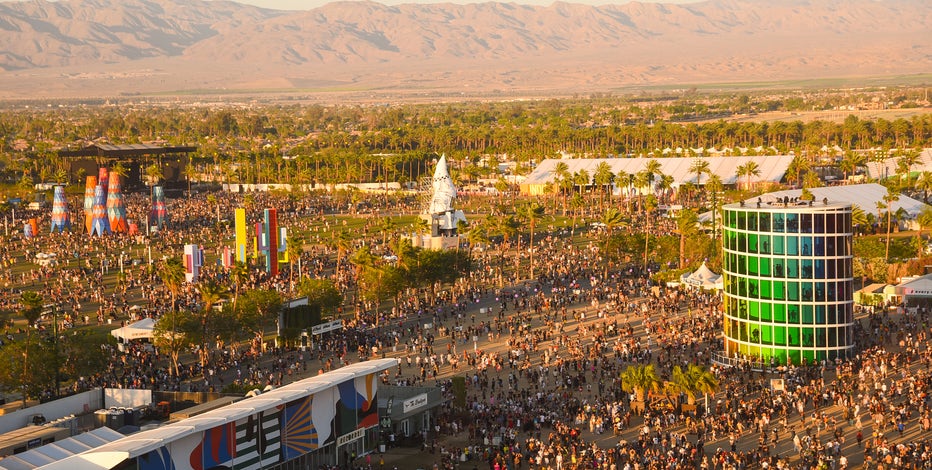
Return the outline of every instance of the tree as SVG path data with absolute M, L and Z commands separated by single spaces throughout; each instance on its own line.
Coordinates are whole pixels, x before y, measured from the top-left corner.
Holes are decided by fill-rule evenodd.
M 861 208 L 861 207 L 857 205 L 852 205 L 852 222 L 854 233 L 857 234 L 863 231 L 870 225 L 870 221 L 868 217 L 868 213 Z
M 707 174 L 711 173 L 709 161 L 704 159 L 697 157 L 693 162 L 690 167 L 690 171 L 696 174 L 696 187 L 701 186 L 701 177 L 703 174 Z
M 156 322 L 153 329 L 153 344 L 161 351 L 170 357 L 170 373 L 177 377 L 179 373 L 179 361 L 180 353 L 193 344 L 192 335 L 184 333 L 194 329 L 196 322 L 191 312 L 172 309 L 162 314 Z
M 198 287 L 201 299 L 201 304 L 202 308 L 198 318 L 201 328 L 201 339 L 202 343 L 201 354 L 201 365 L 206 366 L 210 351 L 209 344 L 214 327 L 213 323 L 214 315 L 214 306 L 229 297 L 229 291 L 226 286 L 217 282 L 212 279 L 209 279 L 200 283 Z
M 8 344 L 0 349 L 0 384 L 9 389 L 21 389 L 24 408 L 28 397 L 38 397 L 44 391 L 54 386 L 59 360 L 50 344 L 35 337 L 26 336 L 26 339 Z
M 698 232 L 699 223 L 697 214 L 692 209 L 682 209 L 677 214 L 676 223 L 677 221 L 677 231 L 679 235 L 679 268 L 684 269 L 686 265 L 685 255 L 686 249 L 686 240 L 695 236 Z
M 278 314 L 282 307 L 282 301 L 281 294 L 274 290 L 266 289 L 252 289 L 243 293 L 238 313 L 244 325 L 249 325 L 255 336 L 259 340 L 260 344 L 264 344 L 264 338 L 265 332 L 278 322 Z
M 658 391 L 661 383 L 653 364 L 640 365 L 630 365 L 620 374 L 621 387 L 623 391 L 634 393 L 638 402 L 644 403 L 649 392 Z
M 174 257 L 162 260 L 158 266 L 158 275 L 170 293 L 172 298 L 172 310 L 177 309 L 177 297 L 185 280 L 185 270 L 184 266 L 178 258 Z
M 719 384 L 718 380 L 715 375 L 704 367 L 694 364 L 689 364 L 685 371 L 679 366 L 674 366 L 672 373 L 672 382 L 676 390 L 687 395 L 688 404 L 695 405 L 697 394 L 713 394 L 718 390 Z
M 932 227 L 932 207 L 928 206 L 924 206 L 920 213 L 918 215 L 916 221 L 919 227 L 917 238 L 920 242 L 917 257 L 919 259 L 923 258 L 925 245 L 922 239 L 922 233 L 924 229 Z
M 644 205 L 646 214 L 645 219 L 646 224 L 645 237 L 645 241 L 643 263 L 644 272 L 648 273 L 648 262 L 649 244 L 651 229 L 651 219 L 653 212 L 656 208 L 657 202 L 653 195 L 650 195 L 645 201 Z
M 339 290 L 331 279 L 325 279 L 305 277 L 299 281 L 296 289 L 300 296 L 308 298 L 308 305 L 314 306 L 323 313 L 331 315 L 335 314 L 337 308 L 343 304 L 343 297 Z
M 890 238 L 892 226 L 892 212 L 893 203 L 899 200 L 899 195 L 892 188 L 888 187 L 887 192 L 883 199 L 886 207 L 887 222 L 886 237 L 886 249 L 884 258 L 887 263 L 890 261 L 889 256 Z
M 599 189 L 600 210 L 604 210 L 604 197 L 607 191 L 610 195 L 611 187 L 615 177 L 610 165 L 607 162 L 603 161 L 596 166 L 593 176 L 593 182 Z
M 529 263 L 530 279 L 535 279 L 534 250 L 534 239 L 536 224 L 544 215 L 544 208 L 536 202 L 533 201 L 519 207 L 519 214 L 521 218 L 527 222 L 529 229 Z
M 739 165 L 736 169 L 736 176 L 741 177 L 743 176 L 747 178 L 747 189 L 750 190 L 751 188 L 751 178 L 759 176 L 761 172 L 760 168 L 757 162 L 750 160 L 743 165 Z
M 561 161 L 556 163 L 553 172 L 556 182 L 561 194 L 562 200 L 562 215 L 565 216 L 567 209 L 567 195 L 572 192 L 574 185 L 572 176 L 569 171 L 569 167 L 566 163 Z

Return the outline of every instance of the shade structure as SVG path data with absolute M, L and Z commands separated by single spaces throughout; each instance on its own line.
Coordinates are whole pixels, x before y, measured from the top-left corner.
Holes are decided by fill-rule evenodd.
M 164 189 L 162 185 L 157 185 L 152 188 L 150 220 L 150 226 L 154 226 L 158 229 L 162 229 L 167 220 L 167 207 L 165 202 Z
M 70 211 L 68 205 L 63 186 L 55 186 L 54 190 L 53 205 L 51 217 L 51 232 L 55 232 L 56 230 L 60 233 L 66 229 L 70 229 L 71 223 Z
M 184 255 L 185 277 L 187 283 L 196 282 L 199 276 L 200 267 L 203 265 L 204 255 L 203 249 L 198 244 L 186 244 L 184 247 Z
M 106 192 L 104 186 L 99 184 L 95 189 L 95 199 L 92 211 L 92 225 L 90 235 L 96 235 L 101 236 L 112 233 L 110 229 L 109 221 L 107 216 L 106 207 Z
M 126 209 L 121 189 L 121 180 L 120 175 L 116 173 L 109 174 L 109 185 L 107 195 L 106 209 L 111 231 L 115 233 L 125 233 L 129 230 L 126 218 Z
M 97 185 L 97 176 L 87 176 L 84 201 L 85 228 L 88 234 L 91 234 L 93 215 L 93 209 L 95 197 L 95 189 Z

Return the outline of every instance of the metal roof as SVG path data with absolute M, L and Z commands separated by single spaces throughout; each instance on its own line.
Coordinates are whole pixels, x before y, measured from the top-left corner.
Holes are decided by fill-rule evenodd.
M 0 459 L 0 469 L 9 470 L 32 470 L 73 456 L 125 437 L 123 434 L 106 427 L 103 427 L 17 454 Z
M 890 157 L 881 161 L 877 160 L 869 161 L 864 164 L 867 171 L 868 176 L 872 178 L 884 178 L 896 175 L 898 171 L 898 157 Z M 932 171 L 932 148 L 926 148 L 920 153 L 918 162 L 909 171 L 914 172 Z
M 198 148 L 194 146 L 167 146 L 148 144 L 123 144 L 119 145 L 109 144 L 94 144 L 81 149 L 71 150 L 63 149 L 58 152 L 59 157 L 121 157 L 147 155 L 158 155 L 195 152 Z
M 591 180 L 598 165 L 603 162 L 608 163 L 613 173 L 617 175 L 621 170 L 630 175 L 643 171 L 649 161 L 654 160 L 660 164 L 661 172 L 673 178 L 672 186 L 676 187 L 687 182 L 697 183 L 696 173 L 689 170 L 695 161 L 700 160 L 709 162 L 709 171 L 719 176 L 724 184 L 738 184 L 737 168 L 752 160 L 759 165 L 760 175 L 751 178 L 751 182 L 779 182 L 783 178 L 787 168 L 795 156 L 789 155 L 764 155 L 762 156 L 716 156 L 704 157 L 616 158 L 592 159 L 545 159 L 530 173 L 522 184 L 535 185 L 542 185 L 555 180 L 554 169 L 558 163 L 566 163 L 571 174 L 583 169 L 588 172 Z M 702 184 L 708 179 L 703 175 L 698 184 Z M 746 178 L 741 178 L 739 182 L 745 182 Z

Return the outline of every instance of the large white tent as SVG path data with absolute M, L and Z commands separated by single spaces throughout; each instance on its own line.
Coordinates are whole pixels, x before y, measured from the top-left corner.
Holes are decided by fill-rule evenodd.
M 558 163 L 565 163 L 571 175 L 583 169 L 588 173 L 591 181 L 599 164 L 606 162 L 615 176 L 622 171 L 626 174 L 635 174 L 645 169 L 648 163 L 653 160 L 660 164 L 660 172 L 673 178 L 672 187 L 677 187 L 688 182 L 702 185 L 708 180 L 707 175 L 700 175 L 697 180 L 697 174 L 691 169 L 697 160 L 708 162 L 710 172 L 716 174 L 725 185 L 746 184 L 747 178 L 737 176 L 737 168 L 751 161 L 757 163 L 760 174 L 751 178 L 752 183 L 770 182 L 775 183 L 780 182 L 794 156 L 789 155 L 753 156 L 668 157 L 652 158 L 639 157 L 635 158 L 545 159 L 531 172 L 521 184 L 523 192 L 530 194 L 539 194 L 546 183 L 555 181 L 556 176 L 554 172 Z M 616 189 L 625 185 L 620 182 L 615 181 Z
M 713 273 L 706 265 L 704 261 L 701 266 L 691 273 L 684 273 L 681 277 L 681 282 L 689 286 L 702 288 L 705 289 L 721 289 L 723 286 L 722 275 Z
M 111 335 L 123 342 L 127 342 L 131 340 L 146 339 L 151 339 L 153 335 L 155 320 L 150 318 L 145 318 L 136 322 L 111 331 Z

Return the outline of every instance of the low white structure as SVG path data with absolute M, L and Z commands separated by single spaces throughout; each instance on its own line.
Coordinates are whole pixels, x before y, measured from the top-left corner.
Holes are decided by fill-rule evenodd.
M 111 335 L 117 338 L 122 344 L 132 340 L 149 339 L 153 338 L 154 334 L 154 330 L 155 320 L 150 318 L 145 318 L 136 322 L 111 331 Z
M 701 266 L 691 273 L 685 274 L 685 273 L 681 276 L 680 280 L 684 285 L 695 288 L 710 289 L 715 289 L 720 290 L 723 286 L 722 276 L 713 272 L 706 266 L 704 261 Z

